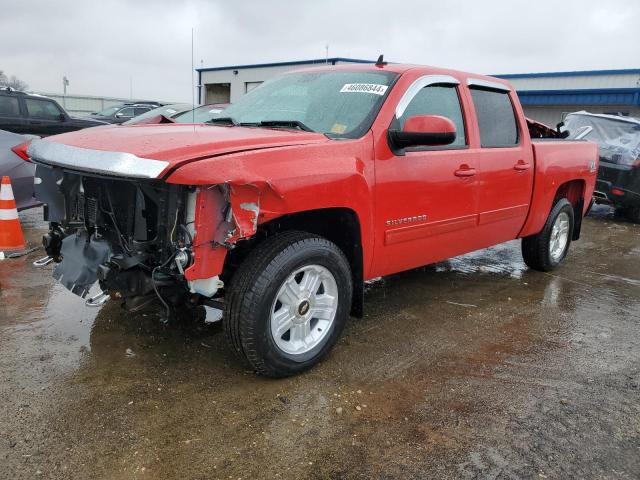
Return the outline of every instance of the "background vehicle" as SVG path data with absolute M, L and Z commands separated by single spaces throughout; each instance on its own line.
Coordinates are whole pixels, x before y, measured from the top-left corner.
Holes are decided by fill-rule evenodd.
M 6 88 L 0 88 L 0 129 L 20 134 L 28 134 L 43 137 L 106 124 L 105 122 L 89 119 L 82 119 L 69 116 L 65 110 L 55 101 L 49 98 L 38 95 L 21 92 Z
M 594 196 L 596 202 L 614 205 L 617 211 L 636 223 L 640 223 L 640 120 L 632 117 L 600 114 L 593 114 L 582 111 L 569 114 L 564 121 L 564 127 L 569 131 L 569 138 L 579 138 L 593 141 L 598 143 L 600 163 Z
M 95 120 L 99 120 L 106 123 L 116 124 L 120 124 L 132 119 L 137 116 L 141 115 L 161 106 L 159 103 L 144 103 L 127 103 L 109 107 L 99 112 L 92 113 L 89 117 Z
M 227 104 L 221 103 L 219 104 L 208 104 L 200 106 L 192 110 L 192 109 L 171 117 L 178 123 L 204 123 L 208 122 L 219 114 L 231 104 Z
M 88 300 L 92 305 L 108 298 L 121 299 L 127 308 L 136 308 L 156 294 L 171 319 L 174 309 L 204 304 L 224 308 L 223 325 L 231 347 L 257 371 L 270 376 L 286 376 L 308 369 L 326 355 L 336 342 L 350 314 L 362 315 L 364 280 L 421 266 L 520 237 L 524 261 L 532 268 L 548 272 L 559 265 L 580 233 L 582 219 L 591 202 L 597 170 L 597 147 L 593 142 L 546 139 L 532 142 L 516 92 L 505 80 L 448 70 L 379 62 L 374 65 L 327 66 L 289 73 L 264 83 L 206 123 L 197 125 L 174 124 L 100 128 L 84 135 L 72 134 L 34 142 L 20 154 L 38 164 L 36 197 L 45 203 L 50 230 L 44 241 L 48 255 L 58 263 L 53 274 L 71 291 L 83 297 L 97 280 L 105 294 Z
M 168 118 L 174 117 L 186 111 L 190 111 L 193 107 L 193 105 L 180 103 L 181 104 L 171 104 L 158 107 L 141 114 L 121 124 L 124 125 L 130 125 L 142 123 L 146 123 L 149 119 L 153 119 L 155 117 L 162 116 Z
M 34 137 L 29 136 L 25 136 L 6 131 L 0 130 L 0 178 L 6 175 L 10 177 L 14 196 L 18 210 L 22 210 L 36 206 L 40 204 L 34 197 L 34 179 L 35 165 L 26 162 L 10 149 L 23 143 Z

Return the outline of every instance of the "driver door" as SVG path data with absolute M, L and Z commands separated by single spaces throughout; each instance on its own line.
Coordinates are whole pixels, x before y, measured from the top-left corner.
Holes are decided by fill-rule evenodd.
M 416 80 L 399 103 L 391 127 L 401 129 L 408 118 L 415 115 L 439 115 L 449 118 L 456 126 L 456 140 L 450 145 L 434 147 L 414 147 L 394 152 L 389 157 L 384 154 L 388 149 L 376 147 L 376 184 L 375 189 L 376 211 L 376 238 L 374 256 L 374 276 L 388 274 L 436 262 L 474 249 L 474 232 L 477 227 L 478 205 L 478 185 L 477 176 L 479 166 L 474 155 L 469 149 L 462 98 L 458 82 L 454 77 L 426 76 Z

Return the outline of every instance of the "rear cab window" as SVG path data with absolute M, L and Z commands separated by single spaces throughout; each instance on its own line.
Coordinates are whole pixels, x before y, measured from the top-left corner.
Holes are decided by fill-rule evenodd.
M 510 97 L 508 92 L 482 88 L 471 86 L 470 90 L 476 113 L 480 135 L 481 147 L 486 148 L 501 148 L 517 146 L 520 140 L 519 130 L 515 111 Z

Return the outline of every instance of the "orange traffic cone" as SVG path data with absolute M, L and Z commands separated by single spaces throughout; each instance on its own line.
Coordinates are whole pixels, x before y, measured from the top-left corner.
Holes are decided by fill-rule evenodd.
M 0 188 L 0 252 L 22 250 L 25 248 L 25 241 L 23 235 L 10 180 L 8 176 L 3 176 Z

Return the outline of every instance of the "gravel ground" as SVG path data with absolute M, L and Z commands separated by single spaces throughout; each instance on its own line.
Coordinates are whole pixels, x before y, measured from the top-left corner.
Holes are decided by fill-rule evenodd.
M 111 302 L 96 311 L 53 281 L 50 266 L 38 271 L 30 265 L 43 251 L 0 264 L 0 478 L 167 479 L 435 478 L 490 479 L 541 478 L 640 478 L 640 227 L 614 217 L 608 208 L 598 207 L 584 223 L 583 239 L 574 244 L 564 264 L 551 274 L 529 271 L 522 262 L 517 241 L 370 283 L 366 295 L 366 317 L 352 320 L 335 349 L 316 369 L 297 377 L 278 381 L 261 378 L 243 369 L 225 346 L 219 323 L 208 323 L 199 318 L 170 328 L 159 325 L 157 311 L 130 315 Z M 28 239 L 35 243 L 44 229 L 37 210 L 21 215 Z

